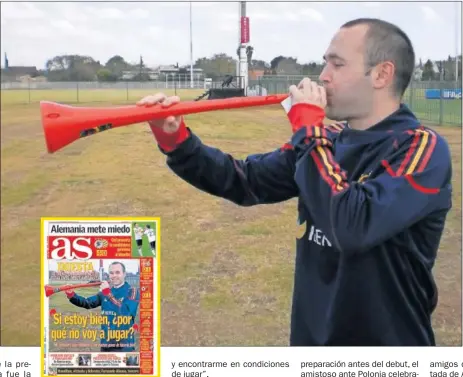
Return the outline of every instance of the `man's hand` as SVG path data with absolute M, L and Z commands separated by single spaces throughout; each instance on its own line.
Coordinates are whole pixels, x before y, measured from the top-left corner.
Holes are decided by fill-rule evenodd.
M 154 106 L 159 104 L 164 107 L 180 101 L 180 98 L 177 96 L 168 97 L 162 93 L 157 93 L 157 94 L 144 97 L 144 98 L 137 102 L 137 106 L 143 106 L 147 107 Z M 149 126 L 160 128 L 167 133 L 175 133 L 179 128 L 182 120 L 180 116 L 176 117 L 170 116 L 165 119 L 158 119 L 147 122 L 151 125 Z
M 308 78 L 304 78 L 297 86 L 293 85 L 289 87 L 290 94 L 292 98 L 292 104 L 293 106 L 300 103 L 306 103 L 314 105 L 324 109 L 327 104 L 326 93 L 325 88 L 312 81 Z
M 289 89 L 292 102 L 292 107 L 288 113 L 288 117 L 291 123 L 293 133 L 298 132 L 301 128 L 315 126 L 322 127 L 325 114 L 324 110 L 327 104 L 325 89 L 317 84 L 316 82 L 312 82 L 309 78 L 305 78 L 297 85 L 299 86 L 291 85 Z
M 166 118 L 153 120 L 148 122 L 152 132 L 159 145 L 164 152 L 170 152 L 174 150 L 188 138 L 190 134 L 186 127 L 183 117 L 179 116 L 175 117 L 171 115 Z M 157 94 L 145 97 L 136 103 L 139 106 L 144 106 L 148 107 L 157 105 L 163 107 L 171 105 L 180 101 L 178 96 L 167 97 L 164 93 L 157 93 Z
M 103 281 L 100 285 L 100 291 L 103 291 L 103 289 L 110 288 L 109 283 L 107 281 Z
M 107 295 L 111 292 L 109 284 L 107 281 L 103 281 L 100 285 L 100 291 L 101 291 L 103 295 Z

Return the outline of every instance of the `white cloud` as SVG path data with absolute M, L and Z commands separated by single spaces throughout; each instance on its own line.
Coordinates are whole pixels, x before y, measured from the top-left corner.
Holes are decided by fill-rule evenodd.
M 276 43 L 285 42 L 284 38 L 279 34 L 274 33 L 269 36 L 272 41 Z
M 78 32 L 74 26 L 67 20 L 51 20 L 50 25 L 51 23 L 51 26 L 57 29 L 61 32 L 72 34 L 78 33 Z
M 159 5 L 166 8 L 189 8 L 191 2 L 187 1 L 170 1 L 168 2 L 158 2 Z M 198 8 L 208 8 L 216 6 L 220 6 L 223 5 L 223 2 L 210 2 L 192 1 L 192 7 L 193 9 Z M 237 2 L 236 5 L 237 7 Z
M 193 8 L 208 8 L 214 6 L 221 5 L 220 2 L 193 2 L 192 5 Z
M 294 2 L 284 1 L 282 2 L 268 2 L 267 1 L 266 6 L 274 6 L 276 10 L 288 10 L 295 11 L 302 6 L 303 8 L 306 4 L 310 4 L 310 6 L 317 6 L 325 4 L 322 2 Z
M 127 16 L 122 10 L 115 8 L 103 8 L 97 12 L 98 17 L 105 19 L 123 19 L 127 17 Z
M 238 23 L 238 18 L 237 14 L 226 13 L 222 13 L 218 15 L 218 17 L 220 20 L 231 21 L 235 21 L 235 23 Z
M 284 19 L 290 21 L 297 21 L 299 20 L 299 16 L 295 13 L 294 12 L 286 11 L 283 15 Z
M 128 15 L 129 18 L 144 19 L 149 18 L 150 15 L 148 11 L 138 8 L 131 10 Z
M 159 2 L 158 4 L 163 7 L 177 8 L 178 7 L 185 7 L 189 6 L 189 3 L 187 2 L 183 2 L 171 1 L 169 2 Z
M 368 8 L 376 8 L 381 7 L 382 4 L 379 2 L 372 2 L 366 1 L 368 2 L 362 2 L 362 6 L 363 5 Z
M 36 39 L 37 40 L 50 39 L 54 37 L 53 30 L 49 28 L 44 25 L 36 25 L 32 26 L 26 26 L 18 28 L 16 33 L 19 37 L 23 37 L 28 39 L 32 39 L 32 43 L 37 43 Z M 3 39 L 3 34 L 2 37 Z M 3 45 L 3 40 L 2 43 Z
M 277 14 L 273 14 L 266 12 L 258 12 L 254 13 L 251 13 L 247 15 L 250 17 L 250 22 L 252 22 L 252 20 L 260 20 L 273 21 L 277 21 L 279 17 Z
M 160 27 L 154 26 L 150 26 L 148 29 L 148 35 L 150 38 L 157 39 L 162 37 L 162 30 Z
M 45 17 L 45 13 L 37 8 L 33 3 L 29 2 L 6 2 L 1 4 L 1 9 L 2 17 L 5 17 L 6 19 L 25 20 L 30 20 Z
M 189 8 L 191 2 L 187 1 L 172 1 L 168 2 L 163 2 L 157 3 L 163 7 L 170 8 Z M 192 7 L 193 9 L 204 8 L 208 8 L 213 7 L 218 5 L 221 6 L 220 2 L 201 2 L 193 1 L 192 3 Z
M 304 16 L 308 18 L 313 21 L 319 22 L 323 22 L 324 21 L 324 17 L 322 13 L 319 11 L 312 8 L 303 8 L 300 13 Z
M 225 23 L 221 23 L 219 27 L 219 31 L 220 30 L 224 32 L 231 33 L 236 33 L 236 24 L 230 23 L 231 22 L 227 22 Z
M 91 14 L 87 14 L 84 7 L 77 5 L 79 3 L 59 3 L 59 5 L 57 4 L 55 9 L 60 10 L 60 14 L 59 18 L 64 19 L 71 21 L 86 22 L 90 20 L 92 16 Z
M 440 20 L 440 16 L 439 15 L 434 9 L 427 5 L 422 5 L 421 8 L 424 18 L 427 21 L 435 21 Z

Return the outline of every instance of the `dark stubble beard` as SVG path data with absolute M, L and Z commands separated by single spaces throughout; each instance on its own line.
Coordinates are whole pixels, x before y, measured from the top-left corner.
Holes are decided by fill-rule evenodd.
M 342 114 L 338 114 L 340 113 L 336 111 L 336 108 L 329 104 L 327 104 L 327 106 L 325 109 L 325 114 L 327 119 L 334 121 L 342 121 L 346 120 L 343 116 L 342 118 Z

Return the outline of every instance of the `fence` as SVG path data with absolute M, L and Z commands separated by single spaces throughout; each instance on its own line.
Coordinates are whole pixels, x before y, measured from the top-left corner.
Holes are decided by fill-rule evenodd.
M 437 124 L 446 125 L 462 125 L 462 105 L 461 82 L 449 81 L 412 81 L 410 85 L 405 92 L 403 100 L 421 121 Z M 303 76 L 264 76 L 256 80 L 250 80 L 249 87 L 258 89 L 253 91 L 260 95 L 282 93 L 287 92 L 290 85 L 297 84 L 302 80 Z M 311 77 L 312 80 L 318 81 L 318 77 Z
M 146 95 L 153 94 L 160 91 L 173 94 L 183 90 L 182 99 L 191 99 L 195 96 L 199 95 L 205 91 L 205 81 L 193 81 L 193 89 L 190 82 L 164 81 L 128 82 L 115 82 L 111 83 L 93 82 L 36 82 L 32 81 L 26 82 L 16 82 L 2 83 L 1 86 L 2 91 L 1 100 L 2 105 L 37 103 L 40 101 L 51 101 L 63 103 L 88 103 L 97 102 L 120 103 L 130 102 L 134 103 Z
M 200 80 L 194 80 L 192 89 L 190 81 L 169 81 L 123 82 L 108 83 L 94 82 L 35 82 L 31 80 L 27 82 L 9 82 L 1 84 L 2 93 L 1 98 L 2 105 L 7 104 L 35 103 L 44 100 L 66 103 L 115 102 L 134 102 L 148 94 L 152 94 L 158 91 L 165 91 L 169 93 L 180 93 L 181 98 L 190 100 L 198 97 L 209 87 L 220 87 L 221 82 L 208 83 Z M 462 117 L 461 82 L 429 81 L 430 82 L 413 81 L 404 95 L 404 101 L 421 121 L 435 124 L 452 125 L 462 125 Z M 290 85 L 299 83 L 303 76 L 264 76 L 256 80 L 249 80 L 249 86 L 254 94 L 261 95 L 287 92 Z
M 166 80 L 133 82 L 131 81 L 109 82 L 96 82 L 98 81 L 84 82 L 80 81 L 76 82 L 71 81 L 67 82 L 50 82 L 36 81 L 32 80 L 17 82 L 1 82 L 1 90 L 27 90 L 31 91 L 36 90 L 93 90 L 100 89 L 123 90 L 150 89 L 172 89 L 177 88 L 184 89 L 188 88 L 199 89 L 203 89 L 205 85 L 205 80 L 194 80 L 193 82 L 182 80 Z M 194 87 L 190 87 L 192 83 Z

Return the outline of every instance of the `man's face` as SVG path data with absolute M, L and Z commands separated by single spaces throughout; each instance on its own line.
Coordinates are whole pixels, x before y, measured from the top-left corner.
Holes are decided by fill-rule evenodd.
M 327 118 L 337 121 L 349 120 L 354 118 L 367 116 L 372 106 L 373 92 L 374 92 L 370 77 L 366 75 L 365 58 L 365 50 L 364 41 L 368 26 L 364 25 L 358 25 L 353 27 L 339 30 L 332 40 L 325 54 L 326 64 L 320 76 L 322 82 L 327 94 L 327 106 L 325 110 Z
M 113 286 L 118 286 L 124 283 L 125 279 L 125 273 L 124 273 L 121 265 L 119 264 L 113 264 L 109 269 L 110 280 Z

